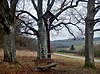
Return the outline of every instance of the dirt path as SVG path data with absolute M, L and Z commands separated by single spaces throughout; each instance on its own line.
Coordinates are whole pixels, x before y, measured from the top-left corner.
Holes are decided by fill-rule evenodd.
M 67 55 L 57 53 L 53 53 L 53 55 L 55 55 L 67 57 L 76 59 L 85 60 L 85 59 L 86 58 L 77 56 Z M 95 62 L 100 63 L 100 60 L 99 59 L 95 59 Z
M 36 57 L 37 53 L 36 55 L 36 52 L 28 51 L 16 51 L 17 56 L 32 56 Z M 77 56 L 67 55 L 57 53 L 53 53 L 53 55 L 62 56 L 72 58 L 76 59 L 85 60 L 85 59 L 86 58 Z M 99 59 L 95 59 L 95 62 L 100 63 L 100 60 Z M 3 56 L 3 51 L 4 50 L 0 51 L 0 56 Z M 52 56 L 52 57 L 56 58 L 53 56 Z

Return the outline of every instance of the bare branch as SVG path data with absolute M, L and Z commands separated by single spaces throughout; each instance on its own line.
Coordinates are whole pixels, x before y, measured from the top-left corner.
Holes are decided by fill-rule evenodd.
M 61 13 L 69 8 L 73 8 L 78 6 L 78 2 L 81 0 L 78 0 L 75 5 L 71 5 L 66 7 L 57 13 L 55 16 L 59 16 Z
M 56 18 L 64 11 L 70 8 L 73 8 L 78 6 L 79 1 L 80 1 L 82 0 L 78 0 L 75 5 L 66 6 L 66 7 L 61 10 L 56 14 L 55 15 Z M 52 22 L 56 19 L 54 17 L 51 22 Z
M 48 0 L 47 6 L 47 10 L 49 10 L 50 11 L 55 1 L 56 0 L 52 0 L 50 4 L 50 0 Z
M 71 6 L 72 6 L 74 0 L 72 0 L 71 3 L 70 7 Z
M 100 18 L 98 18 L 94 20 L 94 25 L 99 22 L 100 22 Z
M 24 25 L 30 29 L 28 30 L 31 30 L 35 33 L 33 34 L 38 36 L 38 31 L 32 27 L 28 26 L 28 24 L 32 24 L 28 22 L 27 24 L 24 20 L 19 19 L 21 20 L 23 24 L 26 24 Z
M 67 25 L 64 26 L 68 29 L 68 31 L 74 38 L 75 39 L 76 39 L 75 35 L 72 33 Z
M 50 28 L 50 30 L 52 30 L 61 25 L 63 22 L 61 22 L 55 25 L 52 25 Z
M 61 5 L 60 11 L 61 10 L 62 10 L 65 4 L 66 0 L 64 0 L 62 4 Z
M 95 31 L 93 32 L 100 31 L 100 29 L 96 29 L 92 31 Z
M 26 32 L 21 32 L 18 34 L 26 34 L 31 35 L 35 35 L 37 34 L 33 34 L 25 31 Z
M 30 13 L 28 11 L 20 10 L 15 12 L 20 12 L 17 16 L 17 17 L 22 14 L 25 13 L 29 15 L 34 19 L 37 21 L 38 21 L 38 19 Z
M 98 5 L 95 9 L 94 15 L 98 14 L 97 13 L 100 9 L 100 5 Z
M 47 7 L 47 11 L 50 4 L 50 0 L 48 0 Z
M 88 2 L 88 0 L 80 0 L 83 2 Z M 100 4 L 99 1 L 94 4 Z
M 37 7 L 34 0 L 31 0 L 32 3 L 36 11 L 37 11 Z
M 76 25 L 77 24 L 80 23 L 84 25 L 83 21 L 82 23 L 81 20 L 83 20 L 85 19 L 81 17 L 81 19 L 78 19 L 78 17 L 76 17 L 73 13 L 72 11 L 71 13 L 73 16 L 77 21 Z M 81 16 L 80 12 L 79 15 Z
M 79 11 L 75 8 L 73 8 L 79 15 L 81 18 L 81 19 L 85 20 L 85 18 L 83 18 Z
M 80 30 L 83 35 L 83 31 L 75 24 L 79 24 L 78 23 L 74 24 L 70 23 L 75 26 L 79 29 L 79 32 Z
M 52 24 L 52 27 L 49 29 L 52 30 L 59 26 L 62 27 L 61 25 L 63 24 L 68 30 L 69 33 L 75 38 L 74 34 L 72 33 L 67 25 L 70 24 L 78 28 L 79 32 L 80 30 L 83 35 L 83 31 L 75 24 L 79 24 L 78 23 L 74 24 L 70 22 L 67 23 L 61 22 L 53 26 Z

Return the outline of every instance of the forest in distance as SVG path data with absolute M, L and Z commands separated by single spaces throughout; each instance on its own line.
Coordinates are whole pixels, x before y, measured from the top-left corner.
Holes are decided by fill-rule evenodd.
M 65 39 L 63 40 L 59 40 L 51 41 L 51 47 L 54 48 L 65 48 L 69 47 L 73 44 L 74 45 L 80 45 L 84 44 L 85 40 L 84 42 L 84 39 L 76 39 L 78 40 L 70 39 Z M 97 43 L 95 44 L 100 44 L 100 37 L 95 37 L 94 40 L 94 44 Z

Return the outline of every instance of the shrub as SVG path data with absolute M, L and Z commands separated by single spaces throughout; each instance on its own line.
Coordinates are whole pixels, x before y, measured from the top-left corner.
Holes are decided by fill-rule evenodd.
M 85 52 L 84 48 L 77 50 L 74 52 L 79 55 L 83 56 Z
M 94 45 L 94 56 L 96 57 L 100 57 L 100 44 L 96 45 Z M 78 50 L 75 51 L 75 53 L 82 56 L 83 54 L 84 56 L 85 50 L 83 47 L 82 49 Z
M 70 48 L 70 50 L 75 50 L 73 43 Z
M 96 57 L 100 57 L 100 44 L 96 45 L 94 47 L 94 56 Z

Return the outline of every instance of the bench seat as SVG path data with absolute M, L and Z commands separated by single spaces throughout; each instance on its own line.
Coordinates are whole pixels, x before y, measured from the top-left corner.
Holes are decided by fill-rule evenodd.
M 42 71 L 47 70 L 51 68 L 56 66 L 58 64 L 53 61 L 54 60 L 48 59 L 37 59 L 35 60 L 34 61 L 36 66 L 35 67 L 36 71 Z

